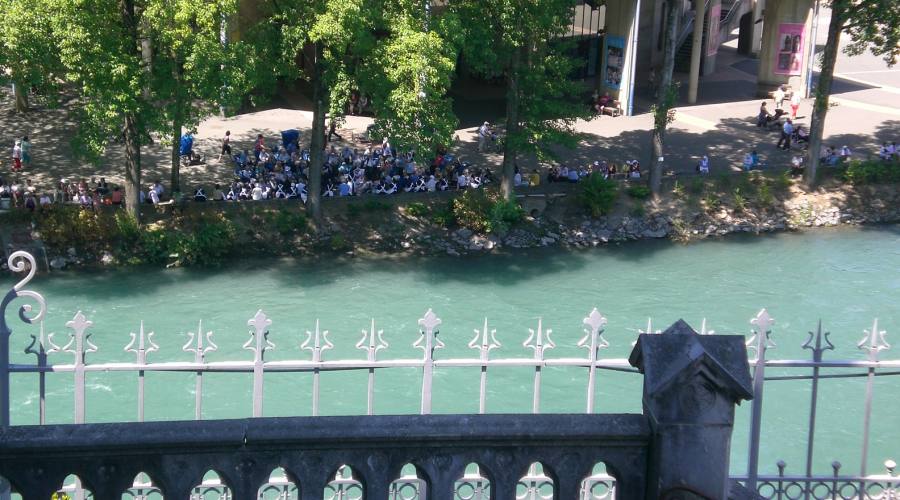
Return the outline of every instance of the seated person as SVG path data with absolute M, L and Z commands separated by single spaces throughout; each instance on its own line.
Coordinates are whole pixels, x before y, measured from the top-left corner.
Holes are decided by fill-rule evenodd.
M 794 142 L 800 144 L 804 144 L 804 148 L 808 148 L 809 142 L 809 134 L 802 126 L 798 125 L 795 129 L 794 134 Z
M 112 205 L 121 205 L 123 201 L 123 193 L 119 187 L 115 187 L 112 192 L 111 201 Z
M 567 180 L 571 183 L 577 183 L 580 177 L 578 170 L 574 168 L 568 170 Z
M 222 190 L 219 184 L 215 184 L 214 187 L 213 197 L 213 201 L 224 201 L 225 199 L 225 194 Z
M 802 175 L 804 170 L 803 161 L 803 156 L 795 155 L 792 159 L 791 164 L 791 168 L 790 173 L 794 176 Z
M 832 166 L 837 165 L 840 159 L 837 154 L 836 148 L 833 146 L 828 146 L 825 150 L 823 154 L 820 158 L 820 160 L 823 164 Z
M 599 97 L 595 102 L 594 107 L 595 111 L 601 115 L 608 112 L 613 116 L 618 116 L 621 112 L 621 106 L 619 102 L 609 96 L 609 92 L 605 92 L 603 96 Z
M 709 173 L 709 161 L 708 156 L 704 155 L 699 161 L 697 166 L 697 170 L 699 174 L 705 175 Z
M 852 153 L 849 147 L 845 145 L 841 148 L 840 155 L 840 157 L 841 161 L 846 162 L 850 160 Z
M 879 152 L 879 155 L 880 159 L 885 160 L 889 160 L 891 159 L 893 155 L 894 154 L 890 152 L 889 146 L 887 142 L 885 142 L 881 148 Z
M 204 202 L 207 201 L 207 197 L 204 190 L 202 186 L 201 186 L 196 189 L 194 197 L 194 201 L 200 202 Z

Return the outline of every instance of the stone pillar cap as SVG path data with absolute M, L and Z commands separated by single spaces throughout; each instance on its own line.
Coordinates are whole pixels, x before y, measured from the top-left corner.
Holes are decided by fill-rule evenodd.
M 736 402 L 752 399 L 752 384 L 744 337 L 739 335 L 700 335 L 685 322 L 680 319 L 660 334 L 641 334 L 629 358 L 629 363 L 644 374 L 645 395 L 651 396 L 664 390 L 679 379 L 680 373 L 691 368 L 701 362 L 716 378 L 715 383 Z

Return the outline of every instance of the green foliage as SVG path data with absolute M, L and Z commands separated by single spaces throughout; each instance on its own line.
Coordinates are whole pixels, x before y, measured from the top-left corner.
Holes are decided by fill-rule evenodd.
M 673 186 L 672 191 L 672 196 L 676 199 L 683 200 L 687 195 L 686 191 L 683 185 L 676 180 Z
M 763 183 L 759 188 L 757 194 L 757 200 L 761 206 L 767 208 L 773 206 L 775 199 L 770 187 L 768 183 Z
M 675 115 L 676 111 L 674 108 L 678 98 L 679 92 L 679 82 L 673 82 L 663 91 L 658 102 L 651 106 L 651 112 L 654 118 L 654 128 L 660 131 L 665 130 L 667 126 L 675 120 Z
M 618 195 L 618 185 L 613 181 L 605 179 L 600 174 L 592 174 L 578 184 L 577 202 L 589 211 L 593 217 L 598 217 L 607 213 L 612 209 Z
M 308 221 L 305 215 L 301 213 L 284 210 L 280 210 L 275 215 L 273 223 L 276 230 L 281 235 L 286 237 L 305 232 L 308 228 Z
M 495 201 L 490 211 L 490 232 L 505 232 L 513 225 L 521 221 L 524 216 L 524 211 L 520 205 L 514 200 L 506 200 L 501 198 Z
M 498 190 L 492 189 L 466 190 L 451 202 L 452 208 L 452 217 L 459 225 L 480 233 L 503 232 L 523 218 L 524 212 L 517 202 L 504 200 Z M 450 221 L 442 215 L 438 218 L 445 224 Z
M 843 174 L 845 181 L 855 185 L 873 184 L 882 183 L 893 183 L 900 182 L 900 163 L 896 162 L 886 162 L 879 160 L 851 160 L 847 166 Z
M 328 244 L 330 249 L 336 252 L 345 251 L 351 248 L 349 244 L 343 236 L 339 234 L 335 234 L 330 237 Z
M 94 251 L 98 250 L 98 243 L 104 239 L 103 229 L 98 216 L 95 212 L 74 207 L 54 207 L 46 212 L 38 220 L 38 229 L 45 244 L 63 251 L 71 247 L 80 250 Z
M 234 251 L 236 243 L 236 230 L 232 222 L 225 218 L 221 213 L 204 216 L 193 222 L 193 230 L 181 232 L 176 239 L 173 246 L 181 263 L 185 265 L 218 266 Z
M 141 234 L 139 244 L 139 248 L 132 256 L 151 264 L 157 264 L 166 262 L 175 247 L 175 235 L 161 226 L 149 226 Z M 136 263 L 139 262 L 132 259 L 125 259 Z
M 747 205 L 747 201 L 745 197 L 742 193 L 740 188 L 735 188 L 733 195 L 733 207 L 735 212 L 741 213 L 746 211 Z
M 631 197 L 637 199 L 643 200 L 649 198 L 651 194 L 651 191 L 648 186 L 641 184 L 630 185 L 626 190 L 626 193 Z
M 405 212 L 409 215 L 415 217 L 422 217 L 428 215 L 430 211 L 427 206 L 423 203 L 419 202 L 410 202 L 405 208 Z
M 689 185 L 688 189 L 691 194 L 698 195 L 702 194 L 705 189 L 705 180 L 701 177 L 695 177 Z
M 721 204 L 721 201 L 718 195 L 710 192 L 705 195 L 703 199 L 703 203 L 707 210 L 711 211 L 718 209 Z
M 453 202 L 450 202 L 447 206 L 434 209 L 431 215 L 432 222 L 438 226 L 449 227 L 455 224 L 456 220 L 453 207 Z
M 646 213 L 646 209 L 643 203 L 640 203 L 633 206 L 630 211 L 631 216 L 638 218 L 643 218 Z

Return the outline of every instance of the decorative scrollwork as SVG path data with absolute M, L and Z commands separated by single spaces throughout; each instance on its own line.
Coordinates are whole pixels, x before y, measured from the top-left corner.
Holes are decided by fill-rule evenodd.
M 34 277 L 37 268 L 36 261 L 32 255 L 24 251 L 15 251 L 9 256 L 7 263 L 11 272 L 18 273 L 27 271 L 27 275 L 14 285 L 7 293 L 0 304 L 0 331 L 10 333 L 5 320 L 7 307 L 13 300 L 19 297 L 26 297 L 36 301 L 39 310 L 33 315 L 31 315 L 33 308 L 32 304 L 23 304 L 18 311 L 19 317 L 25 324 L 32 324 L 43 319 L 46 309 L 46 302 L 42 295 L 34 291 L 23 289 Z

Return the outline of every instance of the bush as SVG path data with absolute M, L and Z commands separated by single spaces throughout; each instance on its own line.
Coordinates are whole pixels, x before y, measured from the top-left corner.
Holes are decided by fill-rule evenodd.
M 451 202 L 445 207 L 433 210 L 431 217 L 432 222 L 438 226 L 449 227 L 456 223 L 456 219 L 455 219 L 453 203 Z
M 175 248 L 182 264 L 207 266 L 214 265 L 219 265 L 234 251 L 236 240 L 236 230 L 232 222 L 227 219 L 221 214 L 216 214 L 205 217 L 197 221 L 193 230 L 180 234 L 176 241 Z
M 690 194 L 698 195 L 702 194 L 705 188 L 705 180 L 701 177 L 695 177 L 692 181 L 689 187 Z
M 489 232 L 491 227 L 490 217 L 492 208 L 495 202 L 499 197 L 499 192 L 491 190 L 467 190 L 461 195 L 455 198 L 452 203 L 454 218 L 459 225 L 470 229 L 477 232 Z
M 419 202 L 412 202 L 407 205 L 405 209 L 406 213 L 411 216 L 416 217 L 422 217 L 428 215 L 429 211 L 427 206 L 423 203 Z
M 166 261 L 174 248 L 175 239 L 171 233 L 162 227 L 149 227 L 141 232 L 139 242 L 140 249 L 139 253 L 147 263 L 161 263 Z M 131 257 L 125 260 L 132 261 Z
M 673 186 L 672 191 L 672 196 L 676 199 L 684 199 L 686 195 L 686 191 L 683 185 L 680 184 L 678 180 L 676 180 Z
M 593 217 L 598 217 L 607 213 L 612 209 L 618 195 L 618 187 L 616 183 L 612 181 L 604 179 L 601 175 L 593 174 L 587 177 L 578 185 L 577 202 L 587 209 Z
M 500 199 L 495 202 L 491 208 L 490 217 L 490 232 L 502 232 L 508 230 L 509 227 L 521 221 L 524 215 L 524 211 L 520 205 L 515 201 L 508 201 L 504 199 Z
M 280 211 L 276 213 L 273 223 L 279 234 L 286 237 L 291 236 L 295 234 L 304 232 L 308 226 L 308 220 L 304 214 L 287 211 Z
M 75 207 L 60 206 L 51 208 L 39 220 L 38 226 L 43 240 L 48 246 L 63 250 L 70 247 L 87 250 L 97 250 L 108 234 L 108 228 L 101 226 L 99 218 L 95 212 Z
M 651 194 L 651 191 L 648 186 L 641 184 L 636 184 L 628 187 L 626 191 L 629 196 L 636 199 L 641 199 L 641 200 L 649 198 Z
M 764 207 L 771 207 L 774 203 L 774 197 L 768 184 L 762 184 L 759 188 L 757 194 L 757 199 L 760 205 Z
M 746 209 L 746 198 L 742 194 L 740 188 L 736 188 L 733 193 L 733 207 L 735 212 L 744 212 Z
M 847 166 L 843 174 L 844 179 L 851 184 L 858 185 L 877 183 L 893 183 L 900 182 L 900 164 L 893 162 L 887 162 L 879 160 L 867 160 L 863 161 L 851 160 Z

